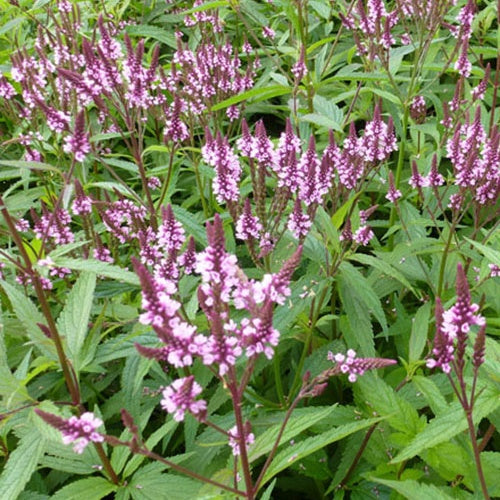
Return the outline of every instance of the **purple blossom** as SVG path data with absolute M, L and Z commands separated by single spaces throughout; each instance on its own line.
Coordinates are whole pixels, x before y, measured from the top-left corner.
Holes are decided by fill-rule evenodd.
M 295 202 L 293 211 L 290 216 L 287 224 L 287 228 L 291 231 L 295 238 L 299 239 L 307 235 L 312 224 L 312 222 L 307 214 L 302 212 L 301 203 L 298 197 Z
M 229 445 L 232 449 L 233 455 L 235 456 L 239 456 L 241 452 L 240 447 L 240 435 L 239 437 L 237 426 L 233 426 L 228 432 L 229 438 Z M 254 434 L 250 432 L 250 429 L 245 429 L 245 444 L 247 447 L 255 442 L 255 438 Z M 245 427 L 249 427 L 248 425 Z
M 213 190 L 219 203 L 231 201 L 238 201 L 239 197 L 239 192 L 238 185 L 241 174 L 241 167 L 238 159 L 231 147 L 230 147 L 227 139 L 222 137 L 220 133 L 217 133 L 217 136 L 214 140 L 207 129 L 206 136 L 206 143 L 202 148 L 202 156 L 205 162 L 215 168 L 216 176 L 213 181 Z
M 418 124 L 424 123 L 426 117 L 427 109 L 426 103 L 424 97 L 420 95 L 414 97 L 410 106 L 410 115 L 413 120 Z
M 352 383 L 356 382 L 357 378 L 369 370 L 381 368 L 395 364 L 395 360 L 380 358 L 358 358 L 356 353 L 353 349 L 349 349 L 346 354 L 338 353 L 334 354 L 330 351 L 328 352 L 327 359 L 335 363 L 335 368 L 328 370 L 323 374 L 322 379 L 332 375 L 343 374 L 348 374 L 348 380 Z
M 147 183 L 149 189 L 151 190 L 155 190 L 160 188 L 161 186 L 161 182 L 159 178 L 155 176 L 152 176 L 148 178 Z
M 63 443 L 66 444 L 75 443 L 73 448 L 76 453 L 81 454 L 90 442 L 99 443 L 104 442 L 104 436 L 95 431 L 103 424 L 102 420 L 98 418 L 91 412 L 85 412 L 80 417 L 72 416 L 67 420 L 58 416 L 48 413 L 36 408 L 35 411 L 44 421 L 53 427 L 61 431 Z
M 469 42 L 468 38 L 464 38 L 461 47 L 459 56 L 454 66 L 454 69 L 457 70 L 460 75 L 466 78 L 470 76 L 472 65 L 467 56 L 469 47 Z
M 402 194 L 400 190 L 396 189 L 394 182 L 394 177 L 392 171 L 390 171 L 389 174 L 389 190 L 386 196 L 386 200 L 387 199 L 393 203 L 394 203 L 400 198 L 401 198 Z
M 0 97 L 4 98 L 4 99 L 8 100 L 15 96 L 16 92 L 14 88 L 3 75 L 0 74 Z
M 434 339 L 434 345 L 432 350 L 433 358 L 428 358 L 426 365 L 429 368 L 433 368 L 440 367 L 444 373 L 450 373 L 451 369 L 450 363 L 453 361 L 454 355 L 454 351 L 453 338 L 450 337 L 443 327 L 443 315 L 444 311 L 440 299 L 437 297 L 436 302 L 435 314 L 436 320 L 436 333 Z
M 111 256 L 111 251 L 107 248 L 103 246 L 100 246 L 100 247 L 93 249 L 93 256 L 95 259 L 103 262 L 112 263 L 114 262 L 114 260 Z
M 367 225 L 362 225 L 353 235 L 353 239 L 355 242 L 364 246 L 368 245 L 368 244 L 374 236 L 374 234 L 371 228 Z
M 198 383 L 194 381 L 194 376 L 187 376 L 189 377 L 180 378 L 176 380 L 171 384 L 163 389 L 162 393 L 163 397 L 161 401 L 161 407 L 169 413 L 174 413 L 174 420 L 179 422 L 184 420 L 184 416 L 186 412 L 193 414 L 197 419 L 203 420 L 206 414 L 207 404 L 205 400 L 196 400 L 196 397 L 202 392 L 202 388 Z
M 182 100 L 176 96 L 172 104 L 166 113 L 167 118 L 163 137 L 165 142 L 171 140 L 175 143 L 181 142 L 189 138 L 189 131 L 187 126 L 180 118 L 181 113 L 185 110 L 185 106 Z
M 248 240 L 253 238 L 258 239 L 262 229 L 262 225 L 259 221 L 258 217 L 252 215 L 250 201 L 248 197 L 245 201 L 243 212 L 239 218 L 236 224 L 236 237 L 242 240 Z
M 468 334 L 471 326 L 476 325 L 482 326 L 486 323 L 483 316 L 476 314 L 479 309 L 479 305 L 471 303 L 469 287 L 461 264 L 459 263 L 457 267 L 457 280 L 456 284 L 457 300 L 454 306 L 443 313 L 443 322 L 442 327 L 444 332 L 452 339 Z
M 34 226 L 34 231 L 38 239 L 52 238 L 57 245 L 62 245 L 74 242 L 74 235 L 69 226 L 71 222 L 71 217 L 65 209 L 59 208 L 52 213 L 48 211 L 45 205 L 42 205 L 43 214 L 40 218 L 36 218 Z
M 65 143 L 62 149 L 67 153 L 73 153 L 76 162 L 83 162 L 86 156 L 90 151 L 90 146 L 88 134 L 85 131 L 85 125 L 84 112 L 82 109 L 78 114 L 75 120 L 75 125 L 73 135 L 65 137 Z
M 168 253 L 180 250 L 185 240 L 185 233 L 183 227 L 175 218 L 171 205 L 169 203 L 166 208 L 162 208 L 162 223 L 158 229 L 157 237 L 158 245 Z
M 183 254 L 178 257 L 178 264 L 183 267 L 186 274 L 191 274 L 194 270 L 196 263 L 196 256 L 195 241 L 193 237 L 191 236 L 188 241 L 187 248 Z
M 265 38 L 273 40 L 274 39 L 276 35 L 275 31 L 271 28 L 267 26 L 264 26 L 262 30 L 262 33 L 264 37 Z

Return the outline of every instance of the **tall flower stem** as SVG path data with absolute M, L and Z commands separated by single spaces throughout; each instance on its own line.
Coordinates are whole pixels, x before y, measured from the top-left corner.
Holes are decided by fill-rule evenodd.
M 241 401 L 242 393 L 239 391 L 234 368 L 230 370 L 230 379 L 229 388 L 233 401 L 233 406 L 238 436 L 242 470 L 246 488 L 246 496 L 247 500 L 254 500 L 254 490 L 248 457 L 246 439 L 246 434 L 241 407 Z
M 402 134 L 400 143 L 399 148 L 398 160 L 396 169 L 395 180 L 395 189 L 399 189 L 404 162 L 405 153 L 406 147 L 407 131 L 409 115 L 409 107 L 405 104 L 402 122 Z M 395 221 L 397 212 L 395 206 L 393 205 L 390 212 L 389 229 L 393 226 Z M 394 232 L 389 237 L 388 245 L 391 252 L 394 245 Z
M 466 410 L 466 415 L 468 426 L 469 433 L 473 450 L 476 467 L 477 472 L 481 487 L 482 492 L 485 499 L 488 500 L 490 499 L 481 463 L 479 447 L 477 441 L 476 435 L 475 428 L 473 423 L 472 410 L 469 406 Z
M 9 213 L 2 198 L 0 198 L 0 210 L 5 220 L 11 235 L 15 242 L 24 261 L 26 271 L 30 276 L 43 314 L 47 322 L 47 327 L 51 338 L 54 343 L 61 368 L 63 372 L 64 379 L 72 400 L 73 404 L 81 414 L 85 411 L 80 399 L 80 392 L 76 378 L 72 369 L 69 364 L 65 354 L 61 338 L 59 333 L 42 285 L 37 272 L 34 270 L 29 257 L 25 249 L 21 238 Z M 114 484 L 119 484 L 119 479 L 110 462 L 101 444 L 99 443 L 94 443 L 97 452 L 105 470 Z

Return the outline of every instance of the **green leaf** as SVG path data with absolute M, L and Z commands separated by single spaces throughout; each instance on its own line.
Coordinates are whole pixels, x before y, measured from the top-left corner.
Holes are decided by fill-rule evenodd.
M 329 407 L 312 407 L 295 410 L 290 419 L 286 427 L 280 443 L 286 443 L 313 425 L 328 417 L 333 411 L 335 406 Z M 249 461 L 252 462 L 265 455 L 271 450 L 277 437 L 282 424 L 281 423 L 274 425 L 257 437 L 254 444 L 250 447 L 249 456 Z
M 419 360 L 427 341 L 429 325 L 429 317 L 431 309 L 431 303 L 427 302 L 418 309 L 413 319 L 412 329 L 409 344 L 409 359 L 410 363 Z
M 288 446 L 283 450 L 277 454 L 264 476 L 262 485 L 264 484 L 277 474 L 289 467 L 294 463 L 323 448 L 328 445 L 383 420 L 383 418 L 375 418 L 373 419 L 362 420 L 340 426 L 315 436 L 306 439 L 292 446 Z
M 64 308 L 58 317 L 57 324 L 59 332 L 66 337 L 67 345 L 77 372 L 80 366 L 80 352 L 86 336 L 96 282 L 96 276 L 94 272 L 83 271 L 80 276 L 69 293 Z
M 164 474 L 160 471 L 166 467 L 163 465 L 153 463 L 140 468 L 134 475 L 129 485 L 129 490 L 134 500 L 157 500 L 165 497 L 168 491 L 168 500 L 185 500 L 191 498 L 199 498 L 197 494 L 202 484 L 184 476 L 177 475 L 173 473 Z
M 205 228 L 195 218 L 192 213 L 189 212 L 185 209 L 176 205 L 172 205 L 172 209 L 174 213 L 176 219 L 182 224 L 189 234 L 191 234 L 195 239 L 195 240 L 204 245 L 207 245 L 207 241 Z
M 5 467 L 0 478 L 0 498 L 5 499 L 16 499 L 30 479 L 37 466 L 38 461 L 44 452 L 45 441 L 36 430 L 22 437 L 14 451 L 10 454 Z
M 412 292 L 416 297 L 420 297 L 420 295 L 414 288 L 403 274 L 397 270 L 394 266 L 371 255 L 365 254 L 355 254 L 348 259 L 353 260 L 374 268 L 378 270 L 384 274 L 393 278 L 398 281 Z
M 339 294 L 353 332 L 356 337 L 356 341 L 362 351 L 362 355 L 367 356 L 375 356 L 372 329 L 370 319 L 370 314 L 373 314 L 382 327 L 385 332 L 387 329 L 387 324 L 384 312 L 382 308 L 380 300 L 367 280 L 356 268 L 347 262 L 343 262 L 340 266 L 338 279 L 339 285 Z
M 103 477 L 91 477 L 75 481 L 57 491 L 51 498 L 54 500 L 90 500 L 88 499 L 97 500 L 102 499 L 107 495 L 117 490 L 117 486 L 113 484 Z
M 332 222 L 338 231 L 342 225 L 353 203 L 358 200 L 358 194 L 348 199 L 335 213 L 332 217 Z
M 229 4 L 228 0 L 214 0 L 216 1 L 203 2 L 203 4 L 201 5 L 182 12 L 183 15 L 186 15 L 207 10 L 214 9 L 221 7 L 229 6 Z
M 84 271 L 89 271 L 98 275 L 124 282 L 133 285 L 139 286 L 139 280 L 136 274 L 130 271 L 108 263 L 93 259 L 82 259 L 62 258 L 58 258 L 53 260 L 57 266 L 66 267 L 73 270 Z
M 14 160 L 1 160 L 0 165 L 19 168 L 23 168 L 31 170 L 44 171 L 49 171 L 60 174 L 62 178 L 62 172 L 57 168 L 51 165 L 41 162 L 30 161 Z
M 412 405 L 397 393 L 386 383 L 380 378 L 372 373 L 367 373 L 358 380 L 355 386 L 356 395 L 360 392 L 359 398 L 363 401 L 367 401 L 372 409 L 379 414 L 387 418 L 387 423 L 393 428 L 406 434 L 412 438 L 421 430 L 423 423 L 420 419 L 418 413 Z
M 342 131 L 341 125 L 337 122 L 326 116 L 316 113 L 312 113 L 301 116 L 300 119 L 307 122 L 312 123 L 318 126 L 324 127 L 328 129 L 334 129 L 332 130 Z
M 168 31 L 162 28 L 156 26 L 148 25 L 144 25 L 132 25 L 126 27 L 126 32 L 130 35 L 135 36 L 146 37 L 150 37 L 155 39 L 175 49 L 177 48 L 176 40 L 171 30 Z
M 475 241 L 465 237 L 468 242 L 474 246 L 492 263 L 500 267 L 500 251 L 493 249 Z
M 391 462 L 392 464 L 400 463 L 411 458 L 427 449 L 449 440 L 458 434 L 466 430 L 468 425 L 463 408 L 458 402 L 455 402 L 446 413 L 439 415 L 429 422 L 425 429 L 416 436 L 413 441 L 398 454 Z M 485 386 L 484 389 L 477 399 L 474 405 L 473 420 L 476 423 L 500 406 L 500 399 L 498 393 L 493 386 Z
M 439 388 L 430 378 L 419 375 L 412 377 L 412 382 L 421 394 L 423 394 L 427 401 L 429 406 L 435 415 L 438 415 L 446 411 L 448 407 L 448 403 L 446 401 Z
M 42 333 L 37 323 L 46 324 L 45 318 L 38 310 L 29 298 L 15 287 L 9 284 L 5 281 L 1 281 L 0 284 L 4 289 L 12 305 L 14 313 L 24 326 L 27 334 L 34 345 L 46 356 L 52 360 L 58 360 L 57 354 L 53 342 Z
M 419 482 L 412 480 L 399 481 L 391 480 L 386 480 L 375 477 L 369 476 L 369 480 L 389 487 L 395 490 L 409 500 L 421 499 L 430 500 L 452 500 L 458 498 L 455 496 L 450 496 L 442 489 L 430 484 L 419 483 Z
M 292 92 L 290 88 L 282 85 L 272 85 L 264 88 L 255 88 L 224 100 L 211 107 L 211 111 L 216 111 L 221 110 L 245 100 L 253 99 L 255 102 L 268 99 Z

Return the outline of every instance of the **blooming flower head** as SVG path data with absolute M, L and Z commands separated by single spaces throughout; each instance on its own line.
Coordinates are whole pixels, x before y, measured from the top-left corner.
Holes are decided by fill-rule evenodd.
M 392 365 L 397 362 L 394 360 L 382 358 L 359 358 L 353 349 L 349 349 L 346 354 L 328 352 L 327 359 L 331 361 L 335 364 L 334 368 L 326 371 L 320 378 L 324 379 L 330 376 L 342 374 L 348 374 L 348 380 L 353 383 L 368 370 L 377 369 Z
M 198 383 L 194 381 L 194 376 L 189 376 L 175 380 L 172 384 L 163 389 L 162 393 L 163 397 L 161 401 L 161 406 L 169 413 L 174 413 L 174 420 L 179 422 L 184 420 L 185 413 L 189 412 L 199 419 L 203 420 L 206 410 L 207 405 L 205 400 L 196 400 L 196 397 L 202 392 L 202 388 Z
M 228 432 L 229 436 L 229 444 L 232 449 L 233 455 L 236 456 L 240 455 L 241 452 L 240 447 L 240 435 L 239 437 L 237 426 L 233 426 Z M 245 445 L 248 446 L 254 443 L 255 437 L 253 433 L 249 429 L 245 429 Z M 245 426 L 249 428 L 249 425 Z
M 53 427 L 61 431 L 63 443 L 66 444 L 74 443 L 73 449 L 76 453 L 81 454 L 90 442 L 99 443 L 104 442 L 104 436 L 95 430 L 103 424 L 102 420 L 98 418 L 91 412 L 84 412 L 80 417 L 73 416 L 67 420 L 58 416 L 45 412 L 37 408 L 35 411 L 43 420 Z

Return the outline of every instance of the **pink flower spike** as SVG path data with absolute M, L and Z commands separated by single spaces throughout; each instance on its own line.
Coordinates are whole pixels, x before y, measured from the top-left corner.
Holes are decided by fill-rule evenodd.
M 191 413 L 200 420 L 204 420 L 207 405 L 205 400 L 196 400 L 196 397 L 202 392 L 202 388 L 198 383 L 194 381 L 194 376 L 190 376 L 175 380 L 172 384 L 164 388 L 162 392 L 163 398 L 161 401 L 161 407 L 169 413 L 174 413 L 174 420 L 179 422 L 184 420 L 184 416 L 186 411 Z

